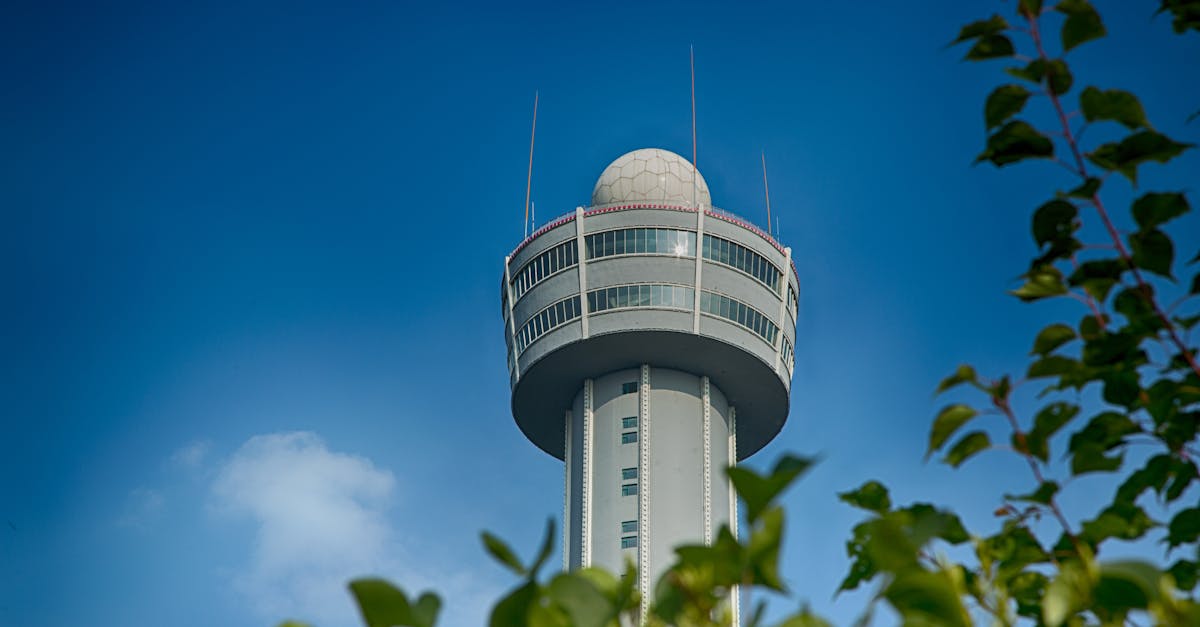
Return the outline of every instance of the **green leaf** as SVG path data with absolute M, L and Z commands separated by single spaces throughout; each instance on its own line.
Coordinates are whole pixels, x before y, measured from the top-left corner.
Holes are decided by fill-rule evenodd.
M 1090 605 L 1092 594 L 1092 584 L 1082 566 L 1073 562 L 1064 565 L 1047 587 L 1043 605 L 1043 620 L 1048 627 L 1057 627 L 1065 622 L 1070 617 Z
M 1160 596 L 1162 572 L 1151 564 L 1138 561 L 1121 561 L 1101 564 L 1094 596 L 1097 608 L 1111 616 L 1122 616 L 1130 610 L 1147 609 L 1152 602 L 1157 602 Z
M 1173 517 L 1169 524 L 1167 542 L 1169 549 L 1183 544 L 1196 542 L 1200 533 L 1200 509 L 1195 507 L 1180 511 Z
M 855 490 L 842 493 L 838 493 L 838 498 L 844 502 L 856 507 L 880 514 L 887 512 L 891 507 L 890 497 L 887 488 L 877 481 L 868 481 Z
M 1063 278 L 1061 272 L 1053 266 L 1046 265 L 1032 269 L 1024 275 L 1026 282 L 1020 287 L 1010 293 L 1025 302 L 1030 302 L 1049 297 L 1061 295 L 1067 293 L 1067 286 L 1063 284 Z
M 1071 374 L 1077 371 L 1079 367 L 1079 363 L 1073 359 L 1061 356 L 1051 355 L 1037 361 L 1031 364 L 1027 372 L 1026 377 L 1031 379 Z
M 977 415 L 976 410 L 964 404 L 954 404 L 944 408 L 934 420 L 929 438 L 929 447 L 926 454 L 926 459 L 934 452 L 940 449 L 949 438 L 961 427 Z
M 991 444 L 989 437 L 982 431 L 974 431 L 966 435 L 957 442 L 950 450 L 944 459 L 944 461 L 954 467 L 958 467 L 968 459 L 979 452 L 989 448 Z
M 1152 229 L 1186 213 L 1191 209 L 1184 194 L 1177 192 L 1168 193 L 1148 193 L 1135 200 L 1132 206 L 1132 213 L 1141 230 Z
M 788 591 L 778 572 L 778 561 L 781 547 L 784 517 L 782 509 L 777 506 L 768 510 L 761 518 L 762 524 L 753 530 L 746 548 L 746 555 L 752 575 L 750 583 L 763 586 L 778 592 Z
M 1132 253 L 1132 261 L 1135 266 L 1172 279 L 1171 270 L 1174 254 L 1173 244 L 1168 235 L 1157 229 L 1132 233 L 1129 237 Z
M 1055 402 L 1043 408 L 1035 417 L 1034 426 L 1025 436 L 1026 448 L 1028 452 L 1044 462 L 1048 461 L 1049 455 L 1048 440 L 1063 426 L 1077 415 L 1080 409 L 1077 405 L 1064 402 Z
M 964 56 L 964 60 L 978 61 L 996 58 L 1010 57 L 1014 54 L 1015 49 L 1010 39 L 1006 35 L 994 34 L 980 37 Z
M 1018 7 L 1019 11 L 1023 16 L 1035 18 L 1041 13 L 1042 7 L 1042 0 L 1020 0 Z
M 994 90 L 988 97 L 985 104 L 985 118 L 986 128 L 990 129 L 1002 123 L 1021 111 L 1030 96 L 1030 92 L 1020 85 L 1002 85 Z
M 572 572 L 559 574 L 553 578 L 547 587 L 547 592 L 550 598 L 570 616 L 572 627 L 605 627 L 615 619 L 620 610 L 588 578 Z
M 1043 504 L 1049 504 L 1060 489 L 1060 485 L 1052 481 L 1047 481 L 1040 483 L 1037 489 L 1030 493 L 1025 495 L 1006 495 L 1005 498 L 1010 500 Z
M 1082 113 L 1088 122 L 1103 120 L 1110 120 L 1118 122 L 1131 130 L 1149 126 L 1143 107 L 1135 95 L 1123 90 L 1101 90 L 1090 86 L 1085 88 L 1080 97 L 1080 102 Z
M 1143 130 L 1130 135 L 1119 142 L 1103 144 L 1087 155 L 1090 161 L 1105 170 L 1118 171 L 1129 179 L 1133 184 L 1137 185 L 1137 167 L 1148 161 L 1166 163 L 1193 145 L 1177 142 L 1155 131 Z
M 1068 325 L 1060 323 L 1056 323 L 1043 328 L 1039 333 L 1035 339 L 1034 346 L 1031 354 L 1044 356 L 1049 353 L 1077 337 L 1073 328 Z
M 960 600 L 958 592 L 946 574 L 917 570 L 909 570 L 898 574 L 892 582 L 885 588 L 883 595 L 903 618 L 906 625 L 936 625 L 952 627 L 957 626 L 965 627 L 971 623 L 968 615 Z
M 977 377 L 974 369 L 970 365 L 962 364 L 956 369 L 955 373 L 942 380 L 936 390 L 935 394 L 939 394 L 963 383 L 968 383 L 977 384 Z
M 531 606 L 535 605 L 539 590 L 538 584 L 534 581 L 528 581 L 510 592 L 493 607 L 489 620 L 489 627 L 518 627 L 528 625 Z
M 1106 30 L 1099 15 L 1087 0 L 1062 0 L 1055 8 L 1068 16 L 1062 25 L 1061 35 L 1063 50 L 1069 50 L 1083 43 L 1102 37 L 1106 34 Z
M 1168 573 L 1172 576 L 1178 589 L 1184 591 L 1189 591 L 1196 587 L 1197 582 L 1200 577 L 1200 567 L 1195 561 L 1185 560 L 1182 559 L 1177 561 L 1168 569 Z
M 535 559 L 529 568 L 529 572 L 531 577 L 535 576 L 551 554 L 555 539 L 555 520 L 552 518 L 548 518 L 541 546 Z
M 809 470 L 816 460 L 815 458 L 804 458 L 785 454 L 776 464 L 768 476 L 761 476 L 744 467 L 731 467 L 726 471 L 737 493 L 747 505 L 747 519 L 753 523 L 792 482 Z
M 1044 204 L 1034 212 L 1032 222 L 1032 232 L 1034 240 L 1040 247 L 1058 240 L 1070 237 L 1079 227 L 1079 223 L 1076 219 L 1078 213 L 1077 209 L 1072 203 L 1059 199 L 1055 199 Z
M 1095 546 L 1110 538 L 1116 538 L 1124 540 L 1134 540 L 1142 537 L 1151 529 L 1158 526 L 1142 508 L 1132 503 L 1121 501 L 1106 508 L 1094 519 L 1083 523 L 1080 533 L 1080 538 Z
M 1171 459 L 1169 455 L 1161 454 L 1155 456 L 1148 460 L 1145 466 L 1130 474 L 1117 490 L 1116 501 L 1132 503 L 1148 488 L 1152 488 L 1157 492 L 1161 492 L 1165 487 L 1170 473 Z
M 481 538 L 487 552 L 497 561 L 508 568 L 519 576 L 525 576 L 528 572 L 517 556 L 505 542 L 489 532 L 483 531 L 481 534 Z
M 403 592 L 385 580 L 376 578 L 365 578 L 351 581 L 349 587 L 367 627 L 432 627 L 435 623 L 437 614 L 440 608 L 440 600 L 429 592 L 422 596 L 423 606 L 416 613 Z
M 1052 93 L 1059 95 L 1068 91 L 1073 83 L 1073 78 L 1067 65 L 1063 60 L 1059 59 L 1048 60 L 1039 58 L 1032 61 L 1024 67 L 1011 67 L 1006 69 L 1007 73 L 1017 78 L 1041 85 L 1045 85 Z
M 1098 191 L 1103 183 L 1100 179 L 1093 177 L 1088 177 L 1083 184 L 1065 193 L 1065 195 L 1069 197 L 1088 199 L 1092 198 Z
M 951 42 L 951 45 L 990 35 L 1001 33 L 1008 28 L 1007 22 L 999 14 L 995 14 L 987 20 L 980 20 L 968 24 L 961 29 L 957 38 Z
M 789 617 L 777 626 L 779 627 L 834 627 L 829 622 L 812 613 L 807 604 L 802 607 L 799 613 Z
M 1087 443 L 1074 448 L 1072 455 L 1072 475 L 1078 475 L 1093 472 L 1110 472 L 1119 468 L 1122 462 L 1123 456 L 1119 455 L 1111 457 L 1105 455 L 1105 447 L 1092 443 Z
M 1048 158 L 1054 155 L 1054 147 L 1051 140 L 1024 121 L 1015 120 L 1007 123 L 988 138 L 985 150 L 976 158 L 976 162 L 989 161 L 999 167 L 1032 158 Z
M 1114 285 L 1119 282 L 1122 275 L 1127 269 L 1125 262 L 1119 259 L 1096 259 L 1081 263 L 1068 278 L 1068 283 L 1073 286 L 1083 287 L 1089 294 L 1099 302 L 1103 302 Z
M 1194 0 L 1162 0 L 1156 14 L 1168 11 L 1173 13 L 1172 26 L 1175 33 L 1182 34 L 1189 30 L 1200 31 L 1200 4 Z

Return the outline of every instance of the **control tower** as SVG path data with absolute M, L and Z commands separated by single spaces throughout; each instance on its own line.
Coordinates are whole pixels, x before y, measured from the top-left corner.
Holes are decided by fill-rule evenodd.
M 543 451 L 565 462 L 563 556 L 567 569 L 596 565 L 619 573 L 628 557 L 638 565 L 642 598 L 650 598 L 654 582 L 674 561 L 674 546 L 711 541 L 724 522 L 736 532 L 737 500 L 723 469 L 757 452 L 780 431 L 788 414 L 799 284 L 789 250 L 749 221 L 713 207 L 706 182 L 685 158 L 663 149 L 640 149 L 620 156 L 603 171 L 592 192 L 591 205 L 554 219 L 519 244 L 505 260 L 502 295 L 514 418 L 525 435 Z

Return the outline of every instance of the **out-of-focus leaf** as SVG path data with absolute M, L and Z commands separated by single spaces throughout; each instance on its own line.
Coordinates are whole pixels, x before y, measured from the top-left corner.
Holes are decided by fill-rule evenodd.
M 1029 81 L 1038 84 L 1045 84 L 1053 94 L 1060 94 L 1068 92 L 1073 83 L 1073 77 L 1066 63 L 1060 59 L 1054 59 L 1048 60 L 1039 58 L 1032 61 L 1023 67 L 1006 68 L 1007 73 L 1017 78 Z
M 956 369 L 955 373 L 947 377 L 941 381 L 935 393 L 939 394 L 947 390 L 964 383 L 977 383 L 977 378 L 975 370 L 969 365 L 963 364 Z
M 1109 292 L 1119 281 L 1121 276 L 1127 269 L 1125 262 L 1119 259 L 1098 259 L 1082 262 L 1071 274 L 1068 279 L 1070 285 L 1083 287 L 1089 294 L 1099 302 L 1104 302 Z
M 1140 102 L 1136 96 L 1126 91 L 1114 89 L 1110 90 L 1102 90 L 1089 86 L 1081 93 L 1080 102 L 1082 112 L 1087 121 L 1110 120 L 1118 122 L 1128 128 L 1133 129 L 1149 126 L 1145 113 Z
M 982 430 L 969 433 L 959 440 L 950 450 L 944 459 L 944 461 L 954 467 L 958 467 L 968 459 L 978 453 L 990 447 L 990 439 Z
M 1036 490 L 1026 495 L 1006 495 L 1007 499 L 1011 500 L 1036 503 L 1041 504 L 1049 504 L 1060 488 L 1056 482 L 1051 481 L 1041 482 Z
M 1119 142 L 1112 142 L 1103 144 L 1087 155 L 1089 160 L 1103 169 L 1119 172 L 1128 178 L 1133 184 L 1137 185 L 1137 168 L 1142 164 L 1149 161 L 1166 163 L 1193 145 L 1177 142 L 1159 133 L 1149 130 L 1143 130 L 1130 135 Z
M 548 594 L 558 606 L 562 608 L 570 618 L 572 627 L 604 627 L 617 617 L 620 608 L 614 607 L 609 599 L 586 578 L 572 573 L 563 573 L 554 577 L 547 587 Z
M 1065 238 L 1071 237 L 1079 225 L 1076 219 L 1078 213 L 1077 209 L 1072 203 L 1059 199 L 1055 199 L 1044 204 L 1034 212 L 1032 222 L 1032 232 L 1035 242 L 1040 246 Z
M 1106 30 L 1099 15 L 1087 0 L 1062 0 L 1054 7 L 1059 11 L 1066 14 L 1061 33 L 1062 45 L 1064 50 L 1069 50 L 1083 43 L 1102 37 L 1106 34 Z
M 1154 565 L 1138 561 L 1119 561 L 1102 564 L 1094 593 L 1094 598 L 1098 609 L 1111 615 L 1121 616 L 1129 610 L 1145 609 L 1158 600 L 1160 595 L 1162 573 Z
M 1063 282 L 1062 274 L 1058 269 L 1049 265 L 1031 269 L 1025 276 L 1025 284 L 1010 293 L 1027 303 L 1044 298 L 1061 295 L 1067 293 L 1067 287 Z
M 951 45 L 989 35 L 999 34 L 1008 28 L 1008 24 L 1004 18 L 997 14 L 993 14 L 990 18 L 969 23 L 962 28 L 957 38 L 951 42 Z
M 1048 439 L 1078 414 L 1080 409 L 1077 405 L 1065 402 L 1054 402 L 1041 409 L 1035 417 L 1033 428 L 1026 435 L 1026 445 L 1028 452 L 1044 462 L 1048 460 L 1049 456 Z
M 1141 507 L 1128 502 L 1118 502 L 1106 508 L 1094 519 L 1083 523 L 1080 534 L 1081 538 L 1093 545 L 1097 545 L 1110 538 L 1116 538 L 1124 540 L 1134 540 L 1140 538 L 1157 525 Z
M 1030 354 L 1041 355 L 1046 355 L 1064 344 L 1076 338 L 1076 334 L 1073 328 L 1065 324 L 1060 323 L 1056 323 L 1043 328 L 1039 333 L 1035 339 L 1034 346 Z
M 965 627 L 970 624 L 969 616 L 961 602 L 959 594 L 946 574 L 917 570 L 911 570 L 898 574 L 883 592 L 884 596 L 909 625 L 940 625 L 950 627 L 958 626 Z
M 1064 375 L 1069 374 L 1078 369 L 1079 365 L 1078 361 L 1066 357 L 1054 355 L 1050 355 L 1039 360 L 1030 365 L 1026 376 L 1030 379 Z
M 350 581 L 349 588 L 359 608 L 364 623 L 369 627 L 431 627 L 435 623 L 440 601 L 433 595 L 426 593 L 433 601 L 426 601 L 433 604 L 432 611 L 423 611 L 416 615 L 409 601 L 403 592 L 385 580 L 374 578 L 366 578 Z
M 1167 542 L 1169 548 L 1173 548 L 1182 544 L 1196 542 L 1200 533 L 1200 508 L 1194 507 L 1177 512 L 1169 523 Z
M 747 505 L 747 519 L 753 523 L 791 483 L 806 472 L 816 462 L 815 458 L 804 458 L 786 454 L 776 464 L 767 476 L 761 476 L 744 467 L 732 467 L 727 469 L 727 474 L 731 480 L 737 493 Z
M 489 627 L 526 627 L 529 623 L 530 607 L 535 604 L 540 589 L 535 581 L 528 581 L 510 592 L 493 607 L 489 621 Z
M 832 627 L 831 623 L 812 613 L 809 607 L 806 604 L 798 613 L 789 617 L 777 626 L 779 627 Z
M 1174 255 L 1173 243 L 1167 235 L 1158 229 L 1145 230 L 1130 234 L 1129 239 L 1132 250 L 1132 259 L 1135 266 L 1169 278 L 1173 278 L 1171 271 Z
M 973 408 L 963 404 L 953 404 L 944 408 L 934 420 L 929 438 L 929 446 L 926 454 L 927 458 L 942 447 L 946 441 L 960 428 L 978 414 Z
M 527 574 L 527 570 L 513 551 L 505 542 L 490 532 L 485 531 L 481 533 L 481 538 L 485 548 L 490 555 L 498 562 L 505 566 L 519 576 L 523 576 Z
M 555 539 L 555 520 L 552 518 L 548 518 L 541 546 L 536 557 L 530 567 L 529 572 L 531 576 L 535 576 L 551 554 Z
M 1009 122 L 989 136 L 985 150 L 976 158 L 976 162 L 988 161 L 1000 167 L 1031 158 L 1048 158 L 1054 155 L 1054 146 L 1050 139 L 1024 121 L 1015 120 Z
M 985 123 L 988 130 L 1007 120 L 1021 111 L 1031 94 L 1028 90 L 1019 85 L 1003 85 L 993 90 L 985 102 Z
M 1071 562 L 1063 565 L 1058 574 L 1047 587 L 1043 605 L 1043 621 L 1050 627 L 1057 627 L 1067 621 L 1068 618 L 1090 605 L 1092 594 L 1092 582 L 1081 565 Z
M 887 488 L 877 481 L 868 481 L 855 490 L 837 494 L 839 499 L 853 506 L 881 514 L 891 509 L 891 503 Z
M 1176 587 L 1180 590 L 1189 591 L 1196 587 L 1197 582 L 1200 577 L 1200 569 L 1196 561 L 1182 559 L 1176 561 L 1167 571 L 1175 581 Z

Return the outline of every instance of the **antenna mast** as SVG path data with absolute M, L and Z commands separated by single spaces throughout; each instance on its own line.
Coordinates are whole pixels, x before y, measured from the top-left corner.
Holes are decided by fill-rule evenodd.
M 765 159 L 765 149 L 760 154 L 762 161 L 764 188 L 766 202 L 768 234 L 773 235 L 771 231 L 771 223 L 772 225 L 769 193 L 769 189 Z
M 538 91 L 535 89 L 535 97 L 531 135 L 527 180 L 527 188 L 525 198 L 524 236 L 528 238 L 529 224 L 530 193 L 533 160 L 534 143 L 536 132 L 536 124 L 538 101 Z
M 690 66 L 691 80 L 691 97 L 692 131 L 693 155 L 692 163 L 693 167 L 693 206 L 698 207 L 698 175 L 697 152 L 696 129 L 696 113 L 695 80 L 694 45 L 689 45 Z

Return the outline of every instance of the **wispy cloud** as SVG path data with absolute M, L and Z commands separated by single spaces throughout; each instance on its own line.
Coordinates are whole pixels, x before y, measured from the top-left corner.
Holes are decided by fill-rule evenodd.
M 317 434 L 302 432 L 257 435 L 246 442 L 220 468 L 211 489 L 217 510 L 251 518 L 258 528 L 248 561 L 233 578 L 232 584 L 262 619 L 273 622 L 288 617 L 302 618 L 325 627 L 357 624 L 357 614 L 344 584 L 354 577 L 372 574 L 396 575 L 400 564 L 431 563 L 431 554 L 415 562 L 410 558 L 423 548 L 401 546 L 386 514 L 393 501 L 396 481 L 392 473 L 359 456 L 331 451 Z M 482 624 L 486 608 L 478 604 L 494 598 L 495 589 L 461 569 L 448 565 L 441 576 L 426 577 L 419 585 L 438 587 L 454 603 L 468 603 L 462 616 L 447 615 L 442 624 Z
M 200 468 L 206 460 L 211 449 L 211 443 L 207 440 L 197 440 L 179 449 L 171 455 L 170 462 L 173 466 L 186 469 L 193 470 Z
M 166 499 L 160 491 L 144 487 L 138 487 L 131 491 L 127 497 L 123 512 L 117 521 L 118 526 L 142 530 L 148 529 L 160 516 L 164 508 Z

